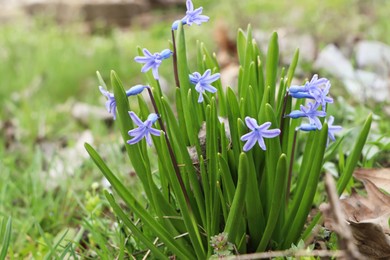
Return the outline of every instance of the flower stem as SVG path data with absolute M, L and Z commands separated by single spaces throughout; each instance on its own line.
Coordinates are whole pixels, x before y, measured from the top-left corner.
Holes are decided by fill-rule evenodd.
M 283 133 L 284 127 L 284 116 L 286 109 L 288 98 L 289 94 L 287 93 L 286 93 L 283 100 L 283 105 L 281 113 L 280 124 L 280 129 L 282 133 Z M 281 144 L 282 142 L 283 134 L 282 134 L 279 135 L 280 139 Z
M 295 150 L 297 137 L 298 132 L 299 131 L 295 130 L 294 135 L 292 148 L 290 160 L 289 164 L 288 177 L 287 187 L 286 194 L 286 206 L 288 206 L 289 198 L 290 194 L 290 190 L 292 178 L 292 171 L 294 159 L 295 154 Z
M 170 142 L 167 135 L 164 124 L 160 116 L 158 118 L 158 119 L 161 129 L 165 134 L 164 134 L 166 141 L 170 157 L 178 180 L 182 191 L 186 201 L 188 207 L 190 211 L 192 211 L 190 203 L 188 194 L 185 187 L 184 182 L 181 176 L 177 161 L 175 156 Z M 158 116 L 159 114 L 158 109 L 153 95 L 150 88 L 147 88 L 148 92 L 150 98 L 155 111 Z
M 173 65 L 175 81 L 177 87 L 180 88 L 180 84 L 178 75 L 177 62 L 177 54 L 175 38 L 174 30 L 172 30 L 171 33 L 172 33 L 173 51 Z

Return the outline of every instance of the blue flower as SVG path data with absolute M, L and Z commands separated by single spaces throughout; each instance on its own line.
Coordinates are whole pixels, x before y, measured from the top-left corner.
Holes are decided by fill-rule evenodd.
M 302 86 L 292 86 L 288 89 L 289 93 L 293 96 L 295 93 L 302 92 L 310 93 L 311 91 L 315 91 L 323 85 L 330 81 L 329 80 L 325 78 L 321 78 L 319 79 L 317 74 L 315 74 L 310 81 L 309 83 L 308 81 Z
M 134 123 L 138 126 L 138 128 L 128 131 L 128 133 L 131 137 L 135 137 L 130 140 L 126 142 L 131 145 L 136 143 L 138 142 L 145 137 L 147 143 L 150 147 L 152 144 L 151 138 L 150 134 L 157 136 L 160 136 L 161 132 L 158 129 L 152 128 L 152 124 L 157 121 L 158 117 L 158 115 L 154 113 L 150 114 L 145 122 L 142 122 L 139 118 L 134 112 L 130 111 L 129 110 L 129 114 Z
M 219 79 L 220 77 L 220 73 L 216 73 L 212 75 L 211 74 L 211 70 L 209 69 L 205 71 L 203 75 L 197 72 L 193 72 L 195 73 L 189 75 L 190 81 L 191 83 L 195 85 L 195 90 L 200 94 L 198 99 L 198 103 L 204 102 L 203 101 L 203 94 L 206 90 L 212 93 L 214 93 L 218 90 L 216 88 L 210 85 L 213 82 Z
M 313 92 L 312 96 L 313 96 L 316 102 L 321 105 L 323 111 L 325 112 L 326 108 L 326 103 L 333 103 L 333 99 L 332 98 L 327 96 L 329 92 L 331 85 L 329 81 L 325 84 L 325 88 L 323 89 L 319 89 L 319 91 Z
M 166 49 L 159 53 L 158 52 L 153 54 L 148 51 L 148 50 L 144 48 L 142 53 L 146 56 L 136 56 L 134 60 L 139 63 L 145 63 L 145 64 L 140 71 L 144 73 L 151 69 L 152 69 L 153 75 L 156 80 L 160 79 L 159 78 L 158 72 L 158 68 L 163 60 L 169 58 L 173 53 L 170 49 Z
M 262 150 L 266 150 L 266 148 L 263 137 L 264 138 L 272 138 L 277 136 L 281 133 L 280 129 L 273 129 L 269 130 L 267 129 L 271 126 L 271 122 L 267 122 L 259 126 L 254 118 L 248 117 L 246 117 L 245 120 L 247 127 L 252 131 L 246 134 L 241 137 L 241 141 L 247 141 L 244 146 L 243 149 L 245 152 L 249 150 L 258 142 L 258 143 Z
M 180 22 L 184 25 L 187 24 L 190 26 L 194 23 L 198 25 L 209 20 L 209 16 L 201 15 L 203 8 L 204 7 L 200 7 L 194 10 L 194 8 L 193 4 L 191 0 L 187 0 L 186 3 L 187 8 L 186 15 L 180 20 L 175 21 L 172 25 L 172 30 L 177 30 L 178 26 Z
M 317 117 L 322 117 L 326 116 L 326 112 L 322 111 L 318 111 L 317 109 L 320 105 L 318 103 L 314 104 L 309 102 L 308 107 L 306 107 L 302 105 L 300 106 L 300 110 L 296 110 L 292 111 L 289 115 L 286 116 L 296 119 L 297 118 L 303 117 L 307 117 L 309 119 L 310 123 L 311 124 L 315 125 L 319 131 L 322 127 L 322 125 L 320 121 Z
M 113 115 L 113 118 L 115 121 L 116 117 L 116 101 L 113 93 L 110 92 L 105 89 L 101 86 L 99 86 L 99 89 L 102 94 L 107 98 L 106 105 L 105 103 L 107 111 Z
M 105 89 L 101 86 L 99 86 L 99 89 L 102 94 L 107 98 L 106 105 L 106 107 L 109 113 L 110 113 L 113 115 L 113 119 L 116 120 L 116 101 L 113 93 L 110 92 Z M 141 85 L 137 85 L 130 88 L 130 89 L 126 91 L 126 95 L 127 97 L 139 94 L 146 88 L 150 88 L 149 86 Z
M 297 98 L 305 98 L 314 99 L 316 103 L 320 104 L 324 113 L 326 109 L 326 103 L 333 103 L 333 98 L 326 96 L 328 95 L 331 84 L 329 80 L 325 78 L 318 79 L 318 75 L 314 75 L 310 82 L 306 82 L 304 86 L 291 86 L 288 91 L 292 97 Z M 326 87 L 322 88 L 323 84 Z
M 327 121 L 328 127 L 328 142 L 329 144 L 329 139 L 332 139 L 330 140 L 335 141 L 335 135 L 334 137 L 335 132 L 341 131 L 342 129 L 342 127 L 341 126 L 333 125 L 334 119 L 333 115 L 332 117 L 331 115 Z

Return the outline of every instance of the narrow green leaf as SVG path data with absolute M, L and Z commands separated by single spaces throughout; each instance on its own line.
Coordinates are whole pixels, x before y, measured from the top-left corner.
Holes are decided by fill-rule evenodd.
M 194 253 L 190 251 L 187 247 L 178 248 L 176 243 L 172 237 L 172 235 L 142 207 L 134 197 L 126 188 L 120 180 L 114 175 L 101 158 L 97 153 L 90 145 L 86 143 L 85 147 L 92 159 L 110 183 L 114 189 L 124 201 L 127 205 L 135 214 L 141 218 L 145 225 L 147 225 L 166 245 L 171 250 L 181 258 L 187 259 L 191 259 L 195 257 Z M 172 212 L 173 214 L 168 216 L 178 216 L 178 214 Z
M 247 185 L 247 175 L 249 170 L 248 159 L 245 153 L 241 153 L 239 160 L 238 181 L 236 190 L 231 208 L 226 223 L 224 231 L 228 234 L 229 240 L 235 243 L 240 242 L 236 240 L 241 238 L 242 234 L 237 233 L 240 227 L 239 223 L 242 219 L 241 217 L 243 213 L 245 202 L 246 191 Z
M 227 202 L 230 206 L 231 205 L 235 192 L 235 188 L 231 173 L 228 165 L 226 160 L 220 155 L 222 154 L 218 154 L 219 168 L 221 172 L 222 182 L 223 187 L 224 189 L 224 193 L 226 193 L 227 198 Z
M 311 164 L 310 171 L 305 191 L 294 219 L 291 223 L 291 227 L 287 235 L 282 247 L 283 249 L 291 247 L 291 243 L 295 243 L 299 240 L 304 225 L 311 208 L 313 202 L 314 196 L 316 192 L 323 163 L 323 159 L 325 151 L 328 134 L 328 127 L 325 122 L 322 129 L 318 134 L 315 143 L 314 147 L 316 147 L 315 151 L 311 151 L 314 153 L 313 160 L 308 162 L 303 161 L 303 164 Z
M 108 191 L 104 191 L 105 195 L 109 203 L 113 209 L 115 213 L 131 231 L 134 235 L 138 239 L 153 253 L 156 258 L 161 259 L 168 259 L 170 258 L 165 255 L 154 245 L 152 241 L 145 236 L 143 232 L 138 229 L 134 224 L 122 210 L 116 202 L 112 194 L 111 195 Z
M 107 89 L 106 83 L 104 81 L 99 71 L 96 71 L 96 73 L 100 86 L 105 87 L 103 88 Z
M 273 189 L 272 200 L 270 207 L 270 211 L 265 230 L 261 238 L 261 241 L 257 248 L 256 252 L 263 252 L 266 248 L 270 241 L 272 233 L 273 233 L 279 218 L 279 215 L 284 201 L 284 197 L 286 185 L 287 173 L 287 162 L 286 155 L 282 154 L 279 159 L 277 165 L 276 173 L 276 177 Z
M 248 156 L 249 168 L 248 175 L 246 195 L 245 201 L 246 205 L 246 216 L 248 224 L 248 229 L 250 237 L 250 246 L 255 250 L 259 243 L 263 234 L 265 226 L 265 219 L 263 210 L 263 206 L 260 197 L 260 193 L 259 189 L 260 185 L 258 181 L 258 178 L 252 156 L 249 155 L 253 151 L 249 151 Z
M 10 244 L 12 227 L 12 219 L 13 218 L 9 217 L 5 226 L 4 232 L 3 233 L 3 228 L 0 229 L 0 234 L 2 237 L 1 236 L 2 245 L 0 253 L 0 259 L 4 259 L 6 258 L 8 249 Z M 4 220 L 3 218 L 1 227 L 2 226 L 4 225 Z
M 340 195 L 344 190 L 351 178 L 354 170 L 356 166 L 369 133 L 372 121 L 372 114 L 370 114 L 367 118 L 359 135 L 357 139 L 353 149 L 351 153 L 347 159 L 345 168 L 344 169 L 342 176 L 340 178 L 337 183 L 337 190 L 339 194 Z
M 274 32 L 271 37 L 271 38 L 269 42 L 266 63 L 266 79 L 265 86 L 271 88 L 270 91 L 270 98 L 269 102 L 273 108 L 275 103 L 276 81 L 277 73 L 278 69 L 279 51 L 278 40 L 278 36 L 276 32 Z
M 239 63 L 242 64 L 244 63 L 245 57 L 246 39 L 247 38 L 244 31 L 241 29 L 239 29 L 237 35 L 237 51 L 239 59 Z
M 229 125 L 231 136 L 232 145 L 234 154 L 234 158 L 239 158 L 239 155 L 241 151 L 241 146 L 237 126 L 237 118 L 241 118 L 240 114 L 238 102 L 235 94 L 233 90 L 229 87 L 228 87 L 226 92 L 227 106 Z
M 295 53 L 294 51 L 294 55 L 289 67 L 287 74 L 287 76 L 286 87 L 290 87 L 292 81 L 295 73 L 295 70 L 297 66 L 299 58 L 299 49 L 296 49 Z

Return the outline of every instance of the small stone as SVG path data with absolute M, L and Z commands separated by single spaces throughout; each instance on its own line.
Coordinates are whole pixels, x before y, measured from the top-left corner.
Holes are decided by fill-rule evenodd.
M 384 77 L 385 76 L 389 75 L 390 71 L 390 46 L 378 41 L 361 41 L 355 45 L 355 50 L 356 62 L 358 67 L 363 69 L 370 70 Z
M 320 53 L 313 66 L 317 69 L 321 69 L 336 77 L 340 79 L 354 79 L 354 69 L 351 63 L 342 53 L 335 45 L 331 44 L 325 47 Z

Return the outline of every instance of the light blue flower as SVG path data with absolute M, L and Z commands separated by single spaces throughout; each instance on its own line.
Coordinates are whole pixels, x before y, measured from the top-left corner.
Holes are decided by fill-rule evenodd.
M 211 74 L 211 70 L 209 69 L 205 71 L 203 75 L 197 72 L 193 72 L 195 73 L 189 75 L 190 81 L 191 83 L 195 85 L 195 90 L 200 94 L 198 99 L 198 103 L 204 102 L 203 101 L 203 93 L 206 91 L 213 93 L 214 93 L 218 90 L 216 88 L 210 85 L 213 82 L 219 79 L 220 77 L 220 73 L 216 73 L 212 75 Z
M 322 111 L 318 111 L 317 109 L 319 106 L 318 102 L 314 104 L 309 102 L 308 107 L 306 107 L 302 105 L 300 106 L 300 110 L 296 110 L 292 111 L 289 115 L 286 116 L 296 119 L 297 118 L 303 117 L 307 117 L 312 125 L 315 125 L 319 130 L 322 129 L 322 125 L 318 117 L 322 117 L 326 116 L 326 112 Z
M 133 112 L 129 110 L 129 114 L 134 123 L 138 126 L 138 128 L 128 131 L 128 134 L 133 137 L 135 137 L 131 139 L 126 142 L 131 145 L 137 143 L 145 137 L 147 143 L 150 147 L 152 145 L 151 134 L 156 136 L 160 136 L 161 133 L 159 129 L 152 128 L 152 124 L 156 122 L 159 118 L 157 114 L 153 113 L 150 114 L 145 122 L 142 122 L 138 116 Z
M 319 89 L 319 91 L 316 91 L 312 93 L 312 95 L 316 102 L 321 105 L 322 109 L 322 111 L 326 112 L 326 103 L 333 103 L 333 99 L 332 98 L 327 96 L 329 92 L 331 85 L 329 81 L 325 84 L 325 88 L 323 89 Z
M 318 76 L 319 75 L 315 74 L 310 81 L 311 82 L 307 81 L 304 85 L 298 86 L 292 86 L 288 89 L 289 93 L 293 96 L 295 93 L 302 92 L 310 93 L 311 91 L 315 91 L 323 85 L 330 81 L 329 80 L 325 78 L 318 78 Z
M 257 142 L 261 148 L 262 150 L 266 150 L 266 148 L 265 143 L 263 138 L 272 138 L 277 136 L 281 133 L 280 129 L 273 129 L 269 130 L 267 129 L 271 126 L 271 122 L 267 122 L 259 126 L 254 118 L 248 117 L 246 117 L 245 120 L 247 127 L 252 131 L 242 136 L 240 140 L 243 141 L 247 141 L 244 146 L 243 149 L 245 152 L 251 149 L 256 143 Z
M 105 89 L 101 86 L 99 86 L 99 89 L 102 94 L 107 98 L 106 105 L 105 103 L 107 111 L 113 115 L 113 119 L 116 120 L 116 101 L 113 93 L 110 92 Z
M 116 101 L 113 93 L 110 92 L 105 89 L 101 86 L 99 86 L 99 89 L 102 94 L 107 98 L 106 105 L 106 107 L 107 111 L 113 115 L 113 119 L 116 120 Z M 141 85 L 135 85 L 125 92 L 127 97 L 139 94 L 146 88 L 149 88 L 149 86 Z
M 144 73 L 151 69 L 154 77 L 157 81 L 159 79 L 158 68 L 162 62 L 162 60 L 169 58 L 173 53 L 170 49 L 166 49 L 159 53 L 157 52 L 153 54 L 148 51 L 148 50 L 144 48 L 143 51 L 144 56 L 136 56 L 134 60 L 139 63 L 143 63 L 145 64 L 140 71 Z
M 288 91 L 292 97 L 297 98 L 305 98 L 314 99 L 317 104 L 321 105 L 322 111 L 326 111 L 326 103 L 333 103 L 333 98 L 326 96 L 328 95 L 331 84 L 329 80 L 325 78 L 318 79 L 318 75 L 317 74 L 312 77 L 311 82 L 307 82 L 302 86 L 291 86 Z
M 337 125 L 333 125 L 334 119 L 333 115 L 332 117 L 331 115 L 327 121 L 328 127 L 328 142 L 329 144 L 329 139 L 333 141 L 335 141 L 335 135 L 334 137 L 335 132 L 341 131 L 342 129 L 342 127 Z
M 200 7 L 194 10 L 194 8 L 193 4 L 191 0 L 187 0 L 186 2 L 187 12 L 186 10 L 186 15 L 180 20 L 175 21 L 172 25 L 172 30 L 177 30 L 179 24 L 181 23 L 184 25 L 186 24 L 190 26 L 194 23 L 198 25 L 209 20 L 209 16 L 201 15 L 203 8 L 204 7 Z

